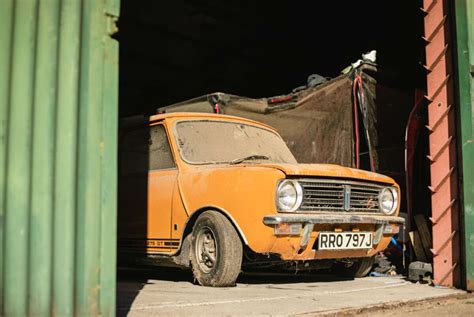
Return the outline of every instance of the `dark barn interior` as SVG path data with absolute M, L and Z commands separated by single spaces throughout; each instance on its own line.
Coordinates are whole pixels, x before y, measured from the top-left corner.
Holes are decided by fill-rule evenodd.
M 209 0 L 181 0 L 166 2 L 148 0 L 140 1 L 123 0 L 117 37 L 120 43 L 120 82 L 119 89 L 120 117 L 143 114 L 154 114 L 159 107 L 218 91 L 255 98 L 279 95 L 291 92 L 293 88 L 306 84 L 307 78 L 311 73 L 334 78 L 347 66 L 361 58 L 361 53 L 377 50 L 377 106 L 380 110 L 377 117 L 379 138 L 380 172 L 393 177 L 405 189 L 404 157 L 405 143 L 405 130 L 410 112 L 415 102 L 415 90 L 424 91 L 426 86 L 426 73 L 422 66 L 424 61 L 423 16 L 419 1 L 407 0 L 392 2 L 374 0 L 353 2 L 321 1 L 275 1 L 271 2 L 234 0 L 224 2 Z M 421 130 L 415 154 L 413 189 L 418 198 L 414 203 L 415 209 L 429 213 L 430 201 L 427 191 L 428 165 L 424 158 L 428 150 L 427 131 Z M 402 192 L 402 212 L 406 212 L 405 197 Z M 422 121 L 426 119 L 426 111 L 420 111 Z M 391 159 L 384 162 L 384 156 Z
M 216 91 L 220 91 L 250 97 L 270 96 L 285 93 L 305 83 L 308 75 L 315 73 L 325 76 L 334 77 L 346 66 L 360 58 L 361 54 L 376 49 L 379 67 L 384 79 L 392 86 L 411 90 L 424 87 L 425 74 L 421 65 L 423 51 L 422 32 L 422 14 L 416 1 L 405 0 L 396 2 L 374 1 L 351 2 L 321 1 L 274 1 L 270 3 L 261 1 L 241 1 L 180 0 L 169 2 L 123 0 L 122 5 L 118 38 L 120 42 L 120 115 L 124 116 L 154 111 L 158 107 Z

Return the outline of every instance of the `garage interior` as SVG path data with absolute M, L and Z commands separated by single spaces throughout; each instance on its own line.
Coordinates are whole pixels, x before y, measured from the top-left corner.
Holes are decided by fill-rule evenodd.
M 219 91 L 250 97 L 271 96 L 289 92 L 294 88 L 306 83 L 306 78 L 313 73 L 331 77 L 337 76 L 341 70 L 370 50 L 377 49 L 377 61 L 384 74 L 383 79 L 389 86 L 412 91 L 416 88 L 424 89 L 426 75 L 422 67 L 424 47 L 421 38 L 423 34 L 422 14 L 418 1 L 403 1 L 387 4 L 376 1 L 365 1 L 364 5 L 344 4 L 343 9 L 338 2 L 298 3 L 290 1 L 274 1 L 271 5 L 253 1 L 233 1 L 223 4 L 218 1 L 174 1 L 166 4 L 149 1 L 136 2 L 125 0 L 122 4 L 118 37 L 120 44 L 120 116 L 154 112 L 156 108 L 212 92 Z
M 150 0 L 138 2 L 123 0 L 118 24 L 119 32 L 116 36 L 120 44 L 119 117 L 154 114 L 157 108 L 217 91 L 254 98 L 275 96 L 288 93 L 298 86 L 305 85 L 308 75 L 317 74 L 330 78 L 337 77 L 344 68 L 362 57 L 360 55 L 376 49 L 378 69 L 375 77 L 379 85 L 377 103 L 380 114 L 377 119 L 379 138 L 378 151 L 391 159 L 390 164 L 383 164 L 384 155 L 380 156 L 381 163 L 380 172 L 395 178 L 405 193 L 405 133 L 408 117 L 417 99 L 415 91 L 426 92 L 426 72 L 424 68 L 423 13 L 420 9 L 421 1 L 399 1 L 395 2 L 367 1 L 361 3 L 313 2 L 275 1 L 270 4 L 260 1 L 236 1 L 182 0 L 165 3 Z M 421 128 L 415 152 L 413 183 L 414 196 L 413 213 L 423 214 L 426 219 L 430 216 L 429 170 L 428 153 L 428 130 Z M 422 128 L 427 122 L 426 109 L 420 112 Z M 402 212 L 407 212 L 405 195 L 402 194 Z M 408 248 L 407 260 L 416 258 Z M 407 230 L 411 230 L 412 214 L 409 218 Z
M 414 130 L 421 132 L 415 147 L 413 185 L 414 206 L 408 220 L 408 231 L 421 230 L 413 215 L 424 217 L 430 249 L 421 241 L 422 250 L 433 255 L 434 278 L 432 290 L 455 286 L 470 291 L 474 290 L 474 213 L 472 118 L 473 106 L 472 56 L 474 11 L 471 0 L 406 0 L 389 3 L 366 1 L 362 3 L 321 1 L 317 3 L 277 1 L 270 4 L 249 1 L 179 0 L 169 3 L 146 0 L 135 2 L 128 0 L 32 1 L 0 0 L 0 69 L 0 151 L 0 290 L 0 315 L 116 315 L 117 187 L 118 114 L 121 119 L 133 115 L 153 114 L 158 107 L 218 91 L 248 97 L 270 97 L 291 92 L 294 88 L 305 84 L 309 75 L 316 74 L 334 78 L 347 66 L 371 50 L 377 50 L 379 90 L 377 94 L 378 112 L 379 152 L 388 153 L 395 165 L 387 165 L 378 171 L 394 177 L 401 186 L 405 186 L 404 171 L 405 130 L 411 108 L 419 104 Z M 195 289 L 188 279 L 180 278 L 181 283 Z M 419 256 L 408 246 L 408 257 Z M 404 194 L 402 210 L 408 211 Z M 394 92 L 384 96 L 381 90 Z M 147 284 L 146 278 L 137 288 Z

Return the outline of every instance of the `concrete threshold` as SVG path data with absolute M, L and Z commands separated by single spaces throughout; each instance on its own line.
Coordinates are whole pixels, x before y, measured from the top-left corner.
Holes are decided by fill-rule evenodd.
M 420 305 L 429 304 L 435 301 L 447 301 L 455 299 L 459 300 L 464 299 L 473 298 L 473 295 L 465 292 L 459 293 L 456 292 L 455 294 L 446 295 L 442 296 L 434 296 L 422 299 L 406 300 L 376 304 L 372 305 L 368 305 L 364 307 L 348 308 L 337 309 L 324 311 L 319 311 L 300 314 L 293 316 L 303 317 L 307 317 L 311 316 L 318 317 L 336 317 L 343 316 L 366 315 L 370 315 L 370 313 L 393 310 L 401 309 L 408 306 L 412 307 L 415 305 Z M 455 312 L 453 312 L 452 316 L 456 316 Z
M 425 284 L 414 284 L 400 277 L 369 277 L 357 279 L 343 279 L 333 276 L 309 274 L 256 274 L 245 274 L 240 277 L 236 287 L 224 288 L 201 287 L 192 283 L 192 277 L 184 272 L 177 274 L 152 275 L 146 274 L 134 275 L 123 278 L 119 277 L 118 286 L 118 300 L 117 315 L 122 316 L 161 316 L 165 315 L 182 316 L 210 316 L 214 315 L 239 316 L 245 315 L 258 316 L 284 316 L 305 315 L 333 316 L 340 312 L 350 314 L 367 309 L 374 309 L 378 307 L 446 297 L 462 295 L 466 293 L 455 289 L 431 287 Z

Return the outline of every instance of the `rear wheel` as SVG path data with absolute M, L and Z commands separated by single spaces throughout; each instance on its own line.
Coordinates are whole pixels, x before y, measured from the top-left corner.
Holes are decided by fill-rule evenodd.
M 354 277 L 358 278 L 366 276 L 370 272 L 375 261 L 375 257 L 370 257 L 362 258 L 354 262 L 350 266 L 345 263 L 340 263 L 336 264 L 335 271 L 338 275 L 340 275 L 347 277 Z
M 228 219 L 220 213 L 213 211 L 206 211 L 198 217 L 193 228 L 191 248 L 191 260 L 193 273 L 195 278 L 201 285 L 218 287 L 233 286 L 241 270 L 243 247 L 240 239 L 235 229 Z

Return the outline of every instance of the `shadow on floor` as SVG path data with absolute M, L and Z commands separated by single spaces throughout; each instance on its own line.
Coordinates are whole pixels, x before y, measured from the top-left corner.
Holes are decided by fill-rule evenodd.
M 193 276 L 191 271 L 173 268 L 158 267 L 160 268 L 118 268 L 117 285 L 117 316 L 126 316 L 130 310 L 133 302 L 145 285 L 154 283 L 153 280 L 158 280 L 176 282 L 187 282 L 195 285 Z M 267 284 L 272 288 L 284 288 L 283 284 L 348 281 L 352 279 L 323 272 L 314 273 L 308 272 L 264 271 L 248 271 L 240 274 L 236 284 Z M 200 287 L 196 283 L 196 287 Z M 278 284 L 282 286 L 274 286 Z
M 119 267 L 117 271 L 117 316 L 127 316 L 128 313 L 135 299 L 146 284 L 154 284 L 153 280 L 158 280 L 173 281 L 177 282 L 186 281 L 193 284 L 193 277 L 191 271 L 173 268 L 158 267 L 156 268 L 123 268 Z

